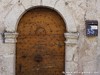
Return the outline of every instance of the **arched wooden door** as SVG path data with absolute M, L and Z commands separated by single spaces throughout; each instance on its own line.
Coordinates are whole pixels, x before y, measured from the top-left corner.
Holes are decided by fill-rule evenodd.
M 46 8 L 39 7 L 39 8 L 32 9 L 30 10 L 25 14 L 23 16 L 19 22 L 18 28 L 17 32 L 19 33 L 17 40 L 18 41 L 16 45 L 17 50 L 16 51 L 16 75 L 63 75 L 62 72 L 63 70 L 64 72 L 65 51 L 64 53 L 65 49 L 64 42 L 65 41 L 64 34 L 66 31 L 65 24 L 63 20 L 59 14 L 53 10 Z

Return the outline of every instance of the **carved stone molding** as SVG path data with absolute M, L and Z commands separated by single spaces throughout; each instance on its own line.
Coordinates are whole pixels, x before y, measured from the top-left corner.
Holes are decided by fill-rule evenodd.
M 79 33 L 65 33 L 64 36 L 65 34 L 66 42 L 65 40 L 66 45 L 76 45 L 78 42 Z
M 4 32 L 3 35 L 3 42 L 6 43 L 16 43 L 18 41 L 16 39 L 18 35 L 18 33 L 14 32 Z

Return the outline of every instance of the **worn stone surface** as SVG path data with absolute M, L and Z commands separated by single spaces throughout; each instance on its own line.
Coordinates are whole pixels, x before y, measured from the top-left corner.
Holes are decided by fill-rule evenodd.
M 7 55 L 14 54 L 15 54 L 15 45 L 13 44 L 0 44 L 0 55 L 4 55 L 9 54 Z
M 19 3 L 15 4 L 15 5 L 6 17 L 5 20 L 4 24 L 6 28 L 6 30 L 12 32 L 16 30 L 13 28 L 17 28 L 15 27 L 13 27 L 17 24 L 18 20 L 22 14 L 23 11 L 25 10 L 22 4 L 20 3 Z
M 31 1 L 33 6 L 42 5 L 42 0 L 33 0 Z
M 66 24 L 66 30 L 70 33 L 68 37 L 66 34 L 66 42 L 65 40 L 66 48 L 65 47 L 66 54 L 66 63 L 65 65 L 67 73 L 68 71 L 71 72 L 78 71 L 82 73 L 83 72 L 91 72 L 92 74 L 91 75 L 100 75 L 100 73 L 95 74 L 92 73 L 96 71 L 100 72 L 100 34 L 98 34 L 98 37 L 86 37 L 85 30 L 85 20 L 98 20 L 98 23 L 100 24 L 100 0 L 0 0 L 0 75 L 15 75 L 15 63 L 15 44 L 8 43 L 10 44 L 3 43 L 3 35 L 2 35 L 5 31 L 12 32 L 16 32 L 17 27 L 18 23 L 18 22 L 23 14 L 30 8 L 34 7 L 35 6 L 46 6 L 55 10 L 60 13 L 60 14 L 63 18 Z M 71 33 L 79 33 L 78 38 L 74 38 L 72 37 L 76 37 L 76 35 L 71 36 L 70 37 Z M 100 29 L 100 25 L 99 26 L 98 24 L 98 29 Z M 91 74 L 82 74 L 85 75 L 89 75 Z M 97 32 L 100 33 L 100 30 Z M 71 75 L 73 74 L 69 74 L 67 75 Z M 76 74 L 79 75 L 81 74 Z M 74 73 L 73 75 L 75 75 Z
M 77 72 L 78 66 L 78 64 L 74 62 L 66 62 L 66 73 L 69 73 L 74 74 L 72 73 Z
M 14 67 L 15 63 L 15 60 L 14 62 L 15 56 L 14 54 L 9 54 L 11 55 L 6 54 L 4 57 L 4 59 L 5 59 L 3 64 L 4 66 L 5 72 L 6 70 L 5 75 L 14 75 L 15 73 L 15 65 Z
M 4 74 L 3 73 L 3 57 L 4 56 L 0 55 L 0 66 L 1 64 L 0 69 L 0 75 Z
M 74 47 L 71 46 L 67 48 L 66 53 L 67 53 L 66 56 L 66 61 L 74 61 L 74 57 L 77 49 L 77 46 L 72 46 Z
M 96 62 L 97 66 L 97 71 L 100 72 L 100 35 L 99 33 L 98 35 L 98 39 L 97 42 L 98 40 L 97 51 L 97 64 Z M 99 5 L 100 0 L 95 0 L 97 1 L 96 4 L 97 16 L 98 21 L 99 19 L 99 25 L 100 23 L 100 15 L 99 17 L 100 13 L 100 3 Z M 97 27 L 100 29 L 100 25 Z M 100 30 L 99 31 L 100 34 Z M 98 74 L 99 75 L 100 73 Z
M 27 9 L 31 7 L 32 7 L 32 0 L 20 0 L 19 3 L 21 3 L 25 9 Z
M 42 5 L 47 6 L 54 7 L 57 3 L 59 0 L 42 0 Z

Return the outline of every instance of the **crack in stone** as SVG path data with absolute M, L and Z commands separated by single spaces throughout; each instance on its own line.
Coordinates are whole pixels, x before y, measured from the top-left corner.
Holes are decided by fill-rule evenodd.
M 4 18 L 8 17 L 7 16 L 12 10 L 14 6 L 14 4 L 11 8 L 11 10 L 10 8 L 7 14 L 6 14 Z
M 56 0 L 55 4 L 54 5 L 55 8 L 56 4 L 61 0 Z
M 4 5 L 4 10 L 9 8 L 10 5 L 11 7 L 11 4 L 10 3 L 14 0 L 10 0 L 10 1 L 5 7 Z M 8 11 L 7 15 L 6 14 L 4 18 L 7 16 L 10 10 L 11 11 L 13 7 L 13 5 L 9 11 Z
M 97 3 L 97 0 L 95 0 L 95 3 Z
M 95 0 L 95 7 L 96 7 L 95 11 L 97 14 L 97 8 L 96 3 L 97 5 L 97 0 Z
M 23 6 L 24 9 L 26 9 L 22 2 L 19 0 L 18 3 L 18 4 Z
M 26 11 L 26 9 L 25 6 L 21 3 L 20 3 L 23 7 Z
M 86 21 L 86 17 L 87 11 L 85 11 L 84 17 L 84 21 Z
M 15 5 L 12 6 L 12 7 L 5 16 L 4 18 L 6 18 L 9 13 L 11 12 Z M 25 9 L 24 5 L 19 1 L 21 0 L 18 1 L 19 5 L 22 5 L 24 9 Z M 18 2 L 14 3 L 17 4 L 17 3 Z M 19 2 L 20 2 L 20 3 L 19 4 Z
M 83 9 L 81 6 L 82 4 L 81 2 L 78 6 L 82 8 Z
M 84 21 L 86 21 L 87 11 L 88 5 L 87 1 L 88 3 L 88 0 L 86 0 L 86 10 L 84 16 Z
M 73 54 L 72 58 L 72 62 L 73 60 L 74 62 L 75 54 Z
M 41 0 L 40 3 L 42 6 L 42 2 L 44 1 Z
M 32 0 L 31 1 L 31 7 L 32 5 Z
M 5 6 L 8 7 L 13 0 L 9 0 L 11 1 Z

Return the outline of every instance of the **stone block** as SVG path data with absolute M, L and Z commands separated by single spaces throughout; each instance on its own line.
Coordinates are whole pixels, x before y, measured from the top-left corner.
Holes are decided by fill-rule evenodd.
M 15 44 L 2 44 L 4 43 L 0 44 L 0 55 L 11 54 L 15 54 Z
M 20 4 L 21 2 L 22 4 L 23 5 L 25 9 L 31 8 L 32 6 L 32 0 L 20 0 Z
M 73 61 L 74 60 L 74 56 L 77 50 L 77 46 L 73 46 L 72 48 L 72 46 L 68 46 L 67 48 L 66 46 L 66 52 L 65 50 L 66 54 L 66 61 Z
M 23 6 L 22 5 L 17 3 L 12 9 L 6 17 L 4 23 L 6 30 L 7 31 L 13 32 L 16 31 L 15 29 L 17 25 L 18 21 L 20 18 L 20 17 L 25 10 Z
M 64 67 L 66 67 L 66 71 L 64 72 L 69 73 L 71 73 L 73 75 L 72 73 L 73 73 L 77 70 L 78 66 L 78 64 L 73 62 L 66 62 L 66 66 Z
M 68 32 L 70 33 L 64 33 L 65 37 L 68 39 L 78 39 L 79 35 L 78 31 L 77 33 L 72 33 Z
M 38 6 L 42 5 L 42 0 L 32 0 L 31 3 L 32 1 L 32 6 Z
M 18 33 L 12 32 L 6 32 L 2 35 L 4 35 L 3 39 L 4 37 L 4 43 L 16 43 L 18 41 L 16 39 L 18 35 Z
M 45 6 L 54 7 L 59 0 L 42 0 L 42 5 Z
M 85 62 L 83 67 L 84 75 L 97 75 L 98 74 L 96 70 L 96 61 L 92 61 L 88 62 Z
M 14 75 L 15 73 L 15 55 L 4 55 L 4 59 L 3 59 L 4 61 L 3 66 L 4 64 L 5 74 L 6 75 Z
M 54 7 L 56 8 L 54 9 L 57 9 L 65 20 L 66 26 L 66 30 L 69 32 L 77 32 L 75 21 L 73 16 L 72 15 L 72 11 L 71 13 L 70 8 L 65 5 L 65 1 L 63 0 L 58 0 Z

